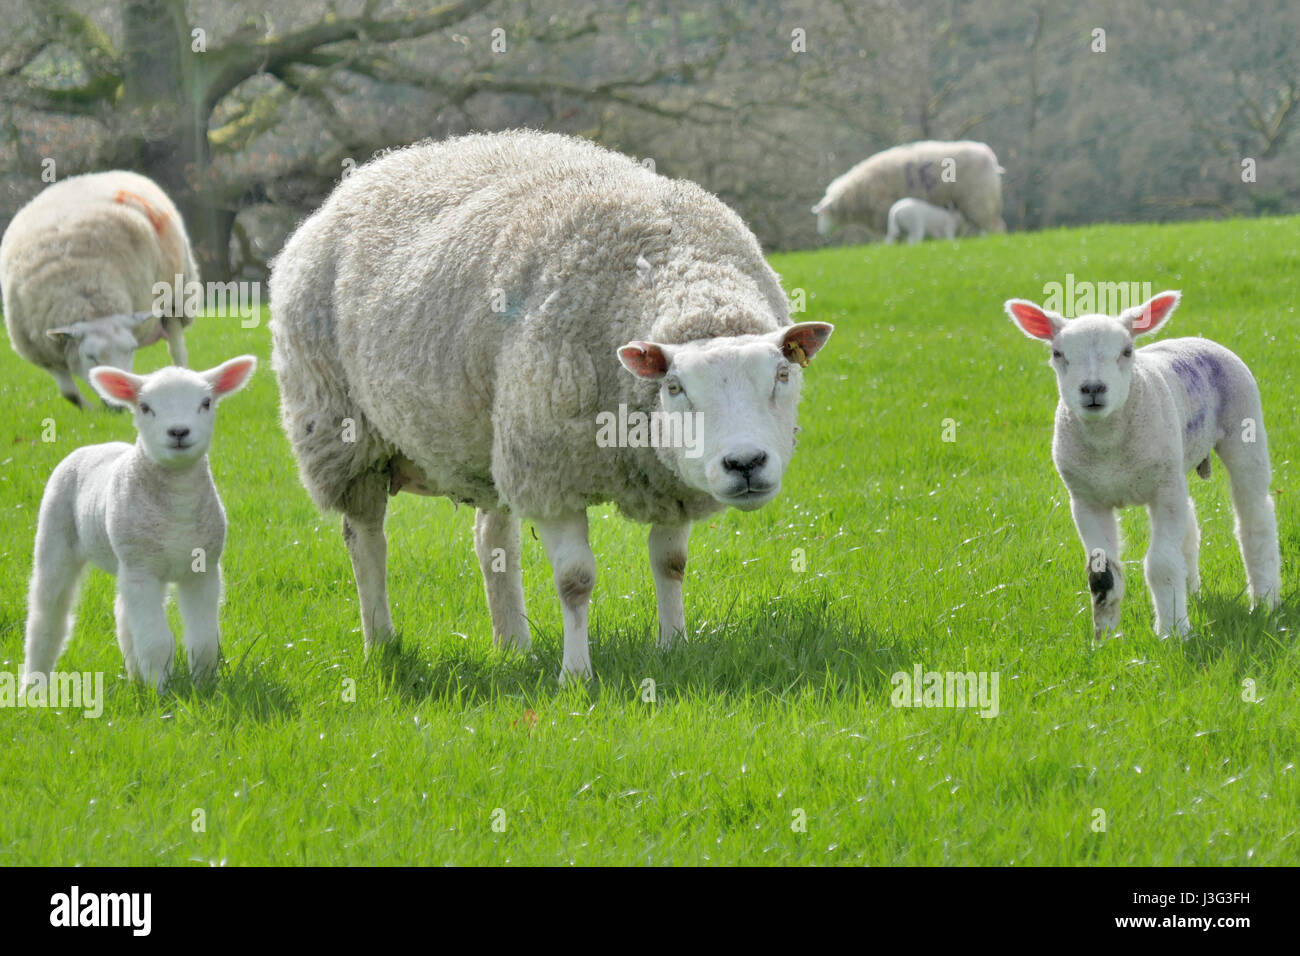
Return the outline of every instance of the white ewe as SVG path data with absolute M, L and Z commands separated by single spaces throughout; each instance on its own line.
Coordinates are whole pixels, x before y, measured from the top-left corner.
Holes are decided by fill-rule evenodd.
M 590 674 L 587 616 L 596 568 L 587 533 L 587 507 L 612 500 L 631 519 L 652 525 L 648 543 L 658 598 L 660 643 L 667 645 L 685 630 L 682 587 L 691 522 L 729 505 L 749 510 L 775 498 L 793 453 L 802 369 L 832 332 L 826 323 L 789 324 L 787 299 L 752 234 L 732 211 L 696 185 L 662 178 L 626 157 L 577 139 L 533 131 L 471 136 L 394 151 L 356 170 L 292 236 L 272 268 L 273 361 L 281 387 L 283 424 L 298 458 L 302 480 L 320 507 L 340 510 L 357 583 L 367 649 L 394 636 L 385 583 L 387 495 L 403 490 L 471 503 L 478 509 L 475 538 L 497 645 L 529 646 L 520 563 L 519 519 L 533 520 L 552 566 L 564 620 L 563 676 Z
M 72 375 L 86 378 L 91 367 L 108 366 L 130 370 L 135 349 L 166 336 L 173 364 L 187 365 L 182 329 L 192 321 L 188 295 L 167 314 L 155 309 L 154 284 L 173 285 L 178 274 L 184 283 L 197 282 L 199 277 L 181 215 L 163 190 L 145 176 L 120 170 L 68 178 L 48 187 L 17 212 L 0 241 L 0 279 L 6 323 L 14 350 L 52 375 L 65 398 L 82 408 L 84 403 Z
M 1160 634 L 1188 631 L 1186 590 L 1199 591 L 1199 531 L 1186 477 L 1193 468 L 1204 478 L 1210 475 L 1210 452 L 1215 451 L 1228 469 L 1238 537 L 1253 605 L 1277 606 L 1280 584 L 1280 559 L 1274 507 L 1269 491 L 1270 463 L 1258 387 L 1247 366 L 1230 350 L 1201 338 L 1170 339 L 1134 351 L 1134 338 L 1160 328 L 1179 302 L 1179 292 L 1164 292 L 1116 317 L 1088 315 L 1069 321 L 1026 300 L 1008 300 L 1006 311 L 1026 335 L 1050 343 L 1061 398 L 1056 411 L 1053 458 L 1070 495 L 1073 516 L 1087 554 L 1095 637 L 1118 627 L 1124 586 L 1116 507 L 1145 504 L 1151 517 L 1151 541 L 1144 566 L 1155 609 L 1155 630 Z
M 244 355 L 201 373 L 170 366 L 143 377 L 105 366 L 90 370 L 90 382 L 107 402 L 132 409 L 139 436 L 135 446 L 119 442 L 82 447 L 63 460 L 51 475 L 40 507 L 25 642 L 24 686 L 53 670 L 67 638 L 78 581 L 87 563 L 92 563 L 118 578 L 116 609 L 118 639 L 129 675 L 163 689 L 176 650 L 164 607 L 167 584 L 175 583 L 191 672 L 201 681 L 214 676 L 219 652 L 218 610 L 221 588 L 219 561 L 225 542 L 226 518 L 207 463 L 217 401 L 242 388 L 255 368 L 256 358 Z
M 928 237 L 954 240 L 964 219 L 960 211 L 944 209 L 918 199 L 906 198 L 895 202 L 889 211 L 885 243 L 894 244 L 901 235 L 906 235 L 907 244 L 916 244 Z

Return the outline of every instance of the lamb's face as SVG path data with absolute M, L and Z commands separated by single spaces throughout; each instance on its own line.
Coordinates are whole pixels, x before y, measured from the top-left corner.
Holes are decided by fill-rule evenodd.
M 659 432 L 681 436 L 683 441 L 667 442 L 661 453 L 687 485 L 708 494 L 722 504 L 753 511 L 778 495 L 785 471 L 793 455 L 802 368 L 828 339 L 833 327 L 824 323 L 804 323 L 764 335 L 725 337 L 678 345 L 633 342 L 619 350 L 620 360 L 634 374 L 659 381 L 659 412 L 664 415 Z
M 1075 417 L 1086 422 L 1104 419 L 1126 403 L 1130 390 L 1136 337 L 1154 331 L 1172 312 L 1180 296 L 1179 292 L 1164 292 L 1116 317 L 1094 314 L 1067 320 L 1060 315 L 1023 300 L 1009 300 L 1005 306 L 1008 313 L 1026 335 L 1050 343 L 1052 350 L 1051 364 L 1056 373 L 1061 400 Z
M 137 341 L 129 325 L 124 322 L 108 318 L 84 322 L 57 329 L 49 330 L 46 334 L 63 345 L 65 360 L 71 373 L 88 380 L 90 370 L 98 366 L 106 366 L 129 371 L 132 367 Z
M 107 367 L 94 368 L 89 375 L 90 382 L 108 403 L 132 408 L 136 427 L 148 458 L 166 467 L 182 467 L 194 463 L 207 453 L 212 437 L 216 402 L 243 387 L 257 363 L 253 356 L 241 356 L 203 373 L 176 367 L 167 367 L 146 376 L 138 376 Z

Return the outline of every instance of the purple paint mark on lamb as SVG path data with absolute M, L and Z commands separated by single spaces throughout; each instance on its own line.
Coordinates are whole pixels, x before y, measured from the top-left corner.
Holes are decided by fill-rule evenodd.
M 1203 424 L 1206 418 L 1206 408 L 1202 405 L 1187 419 L 1186 426 L 1186 432 L 1190 435 L 1196 432 Z

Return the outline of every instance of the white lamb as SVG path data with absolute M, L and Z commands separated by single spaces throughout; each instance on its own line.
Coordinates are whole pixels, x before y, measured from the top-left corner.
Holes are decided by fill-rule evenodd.
M 941 208 L 919 199 L 907 198 L 896 201 L 890 208 L 885 243 L 890 244 L 896 243 L 901 233 L 906 236 L 907 244 L 918 244 L 928 237 L 932 238 L 955 239 L 964 219 L 960 211 Z
M 178 274 L 183 283 L 198 282 L 199 274 L 180 213 L 162 189 L 150 179 L 132 172 L 119 170 L 71 177 L 46 188 L 15 214 L 0 242 L 0 279 L 6 323 L 15 352 L 52 374 L 63 397 L 82 408 L 85 404 L 72 376 L 86 378 L 91 367 L 108 366 L 130 370 L 135 348 L 148 345 L 166 335 L 173 364 L 187 365 L 182 329 L 193 320 L 189 295 L 168 314 L 155 307 L 154 285 L 161 282 L 172 288 Z
M 1118 316 L 1088 315 L 1069 321 L 1024 299 L 1007 301 L 1006 311 L 1026 335 L 1050 343 L 1060 394 L 1056 417 L 1052 456 L 1070 495 L 1073 516 L 1088 557 L 1094 635 L 1098 638 L 1118 626 L 1124 587 L 1116 507 L 1134 504 L 1147 505 L 1151 521 L 1151 541 L 1144 566 L 1155 609 L 1156 633 L 1188 632 L 1187 591 L 1199 592 L 1199 533 L 1186 475 L 1192 469 L 1208 479 L 1212 449 L 1228 469 L 1238 537 L 1253 606 L 1275 607 L 1279 601 L 1280 559 L 1274 507 L 1269 491 L 1270 463 L 1258 387 L 1247 366 L 1230 350 L 1202 338 L 1170 339 L 1134 350 L 1134 338 L 1160 328 L 1179 302 L 1179 292 L 1164 292 Z
M 165 611 L 166 586 L 174 582 L 191 673 L 201 682 L 214 677 L 219 653 L 218 608 L 221 591 L 220 558 L 225 542 L 226 518 L 207 463 L 217 401 L 242 388 L 257 365 L 254 356 L 241 356 L 202 373 L 170 366 L 143 377 L 105 366 L 90 370 L 89 381 L 107 402 L 132 409 L 139 436 L 135 445 L 118 442 L 82 447 L 65 458 L 53 471 L 40 506 L 25 642 L 24 687 L 39 681 L 53 670 L 67 638 L 78 581 L 88 561 L 118 577 L 116 607 L 117 635 L 129 676 L 164 688 L 176 649 Z
M 563 676 L 590 674 L 588 608 L 597 570 L 588 539 L 587 507 L 612 500 L 628 518 L 652 525 L 648 546 L 658 598 L 660 644 L 667 646 L 685 631 L 682 588 L 691 523 L 729 505 L 750 511 L 775 498 L 793 453 L 802 369 L 832 333 L 825 323 L 790 324 L 787 299 L 752 234 L 729 208 L 696 185 L 658 176 L 632 160 L 573 137 L 512 131 L 425 144 L 392 152 L 356 170 L 294 234 L 273 266 L 271 285 L 273 360 L 282 393 L 282 416 L 307 488 L 320 507 L 339 510 L 355 574 L 367 649 L 394 637 L 385 584 L 385 498 L 402 490 L 447 497 L 476 506 L 475 541 L 497 645 L 529 646 L 520 563 L 520 518 L 533 520 L 552 566 L 564 620 Z M 610 419 L 634 425 L 611 436 Z

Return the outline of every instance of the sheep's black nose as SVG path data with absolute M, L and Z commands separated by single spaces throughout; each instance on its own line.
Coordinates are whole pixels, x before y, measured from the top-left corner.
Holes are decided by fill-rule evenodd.
M 762 467 L 768 459 L 767 453 L 762 451 L 739 453 L 724 457 L 723 462 L 724 469 L 747 476 L 752 472 Z
M 167 434 L 171 437 L 177 440 L 181 440 L 188 436 L 191 430 L 187 427 L 172 427 L 167 430 Z
M 1099 396 L 1103 394 L 1107 391 L 1107 387 L 1104 383 L 1098 382 L 1092 382 L 1090 383 L 1085 383 L 1080 386 L 1080 390 L 1084 396 Z

